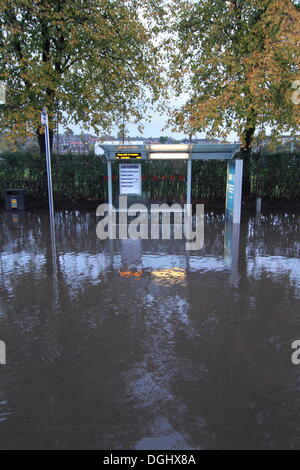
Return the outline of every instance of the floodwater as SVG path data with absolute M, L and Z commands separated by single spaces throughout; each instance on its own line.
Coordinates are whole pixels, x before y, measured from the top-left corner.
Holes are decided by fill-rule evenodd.
M 186 252 L 184 240 L 98 240 L 95 234 L 97 219 L 93 213 L 62 212 L 56 215 L 56 240 L 51 242 L 47 213 L 1 213 L 0 302 L 0 339 L 6 343 L 6 365 L 0 365 L 0 449 L 293 449 L 300 448 L 300 367 L 291 364 L 292 342 L 300 338 L 300 259 L 299 214 L 266 214 L 259 218 L 246 215 L 239 232 L 226 225 L 223 215 L 207 215 L 205 221 L 205 245 L 201 251 Z

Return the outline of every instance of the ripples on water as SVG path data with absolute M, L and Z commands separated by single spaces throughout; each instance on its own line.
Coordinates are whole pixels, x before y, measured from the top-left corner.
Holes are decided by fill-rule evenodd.
M 93 214 L 63 212 L 56 215 L 56 252 L 54 257 L 49 232 L 47 214 L 0 214 L 1 230 L 0 285 L 0 337 L 7 345 L 7 366 L 0 366 L 0 447 L 8 449 L 19 448 L 52 449 L 71 448 L 106 449 L 299 448 L 299 411 L 300 369 L 291 364 L 291 343 L 300 337 L 300 260 L 299 215 L 265 215 L 259 220 L 247 216 L 239 233 L 235 233 L 222 216 L 206 215 L 204 249 L 197 252 L 185 252 L 185 241 L 97 240 L 95 232 L 97 220 Z

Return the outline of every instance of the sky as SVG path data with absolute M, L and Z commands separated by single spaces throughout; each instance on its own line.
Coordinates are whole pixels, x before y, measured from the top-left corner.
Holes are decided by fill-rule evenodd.
M 144 126 L 144 130 L 142 134 L 140 133 L 138 128 L 140 124 L 136 124 L 128 123 L 126 126 L 127 135 L 131 137 L 143 137 L 147 138 L 152 137 L 168 136 L 178 140 L 190 137 L 182 132 L 172 132 L 171 128 L 163 130 L 166 127 L 169 117 L 167 113 L 162 114 L 154 110 L 153 112 L 151 121 L 141 122 Z M 177 97 L 172 96 L 168 103 L 169 109 L 176 109 L 186 103 L 190 97 L 187 92 L 183 92 Z M 84 130 L 78 125 L 68 125 L 68 128 L 71 128 L 75 134 L 88 133 L 95 135 L 94 129 Z M 230 142 L 235 142 L 239 140 L 237 135 L 233 132 L 228 135 L 227 140 Z M 204 139 L 207 137 L 205 132 L 199 132 L 192 138 Z M 110 134 L 114 136 L 118 136 L 118 129 L 117 127 L 110 132 L 104 132 L 104 134 Z
M 145 121 L 141 123 L 144 125 L 144 130 L 142 134 L 138 130 L 139 125 L 130 123 L 127 124 L 126 127 L 127 134 L 131 137 L 143 137 L 147 138 L 152 137 L 168 136 L 178 140 L 183 139 L 188 137 L 187 135 L 181 132 L 172 132 L 172 129 L 170 128 L 163 130 L 166 127 L 169 116 L 166 114 L 161 114 L 154 110 L 151 121 Z M 69 124 L 68 127 L 73 130 L 74 134 L 89 133 L 93 135 L 95 134 L 94 130 L 91 127 L 89 130 L 83 129 L 79 125 L 75 125 Z M 239 139 L 233 131 L 228 137 L 228 141 L 235 142 Z M 202 139 L 206 138 L 205 132 L 198 132 L 194 138 Z M 118 131 L 117 127 L 110 132 L 105 132 L 117 137 Z M 60 129 L 60 133 L 64 132 L 64 128 Z
M 161 115 L 154 111 L 152 120 L 149 122 L 144 122 L 144 131 L 142 135 L 138 129 L 138 125 L 128 124 L 126 127 L 129 136 L 133 137 L 139 136 L 148 138 L 151 137 L 169 136 L 175 139 L 181 139 L 189 137 L 185 133 L 172 132 L 171 128 L 164 130 L 162 130 L 166 125 L 168 119 L 168 115 Z M 75 134 L 79 134 L 86 131 L 82 130 L 79 125 L 69 125 L 68 127 L 72 129 Z M 237 135 L 232 132 L 228 137 L 228 141 L 234 142 L 238 140 Z M 201 139 L 206 137 L 205 132 L 199 133 L 196 134 L 196 138 Z M 116 136 L 119 130 L 116 129 L 110 133 Z M 94 134 L 93 128 L 87 132 Z
M 183 133 L 176 133 L 172 132 L 171 128 L 167 129 L 163 131 L 163 129 L 166 125 L 169 118 L 167 114 L 161 114 L 157 111 L 153 111 L 151 122 L 147 121 L 142 122 L 144 129 L 143 134 L 140 133 L 138 129 L 140 123 L 137 125 L 130 123 L 126 124 L 126 129 L 127 133 L 131 136 L 152 137 L 167 136 L 171 136 L 176 139 L 181 139 L 187 136 Z M 172 103 L 171 106 L 179 105 L 184 103 L 187 99 L 187 95 L 183 94 L 182 96 Z M 68 127 L 72 129 L 74 133 L 79 134 L 83 131 L 79 125 L 69 125 Z M 119 134 L 117 127 L 109 133 L 115 135 Z M 205 137 L 205 133 L 200 134 L 196 137 L 202 136 L 199 138 Z M 92 128 L 88 133 L 95 134 Z
M 142 134 L 140 133 L 138 128 L 140 123 L 136 125 L 131 123 L 126 124 L 126 133 L 131 137 L 143 137 L 147 138 L 152 137 L 168 136 L 178 140 L 190 137 L 182 132 L 172 132 L 171 128 L 163 129 L 166 127 L 169 117 L 168 113 L 161 114 L 157 111 L 153 111 L 152 117 L 151 121 L 141 122 L 144 126 L 144 130 Z M 170 98 L 167 104 L 170 109 L 177 109 L 186 103 L 190 97 L 189 93 L 185 91 L 178 96 L 174 97 L 174 95 Z M 75 134 L 88 133 L 95 135 L 94 129 L 84 130 L 78 125 L 68 125 L 68 127 L 72 129 Z M 237 142 L 239 139 L 236 133 L 233 132 L 228 135 L 227 140 L 230 142 Z M 192 138 L 204 139 L 207 137 L 205 132 L 199 132 Z M 117 137 L 118 134 L 118 129 L 117 127 L 110 132 L 103 132 Z
M 140 133 L 138 129 L 138 125 L 133 124 L 129 123 L 126 127 L 127 132 L 131 136 L 156 137 L 158 137 L 162 135 L 167 136 L 171 136 L 176 139 L 180 139 L 186 137 L 184 133 L 174 133 L 171 129 L 163 131 L 162 129 L 164 128 L 168 119 L 166 115 L 160 115 L 154 112 L 151 122 L 143 122 L 144 130 L 143 134 Z M 80 134 L 82 131 L 79 125 L 71 125 L 67 127 L 70 127 L 76 134 Z M 118 132 L 117 128 L 110 133 L 116 135 Z M 91 128 L 90 133 L 94 134 L 94 132 Z

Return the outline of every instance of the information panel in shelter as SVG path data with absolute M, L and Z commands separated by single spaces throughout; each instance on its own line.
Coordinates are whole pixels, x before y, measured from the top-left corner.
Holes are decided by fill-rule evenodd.
M 120 177 L 119 175 L 120 185 L 120 195 L 128 196 L 131 195 L 141 195 L 141 164 L 120 164 L 119 167 Z

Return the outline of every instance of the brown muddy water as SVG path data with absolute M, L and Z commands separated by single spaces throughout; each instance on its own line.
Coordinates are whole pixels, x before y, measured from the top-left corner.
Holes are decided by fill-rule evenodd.
M 230 231 L 222 215 L 207 215 L 205 221 L 205 245 L 201 251 L 186 252 L 184 240 L 131 240 L 99 241 L 95 232 L 97 221 L 95 214 L 63 212 L 56 215 L 56 245 L 51 244 L 47 213 L 1 213 L 0 302 L 0 339 L 6 343 L 6 365 L 0 365 L 0 448 L 5 449 L 290 449 L 300 448 L 300 367 L 291 364 L 292 342 L 300 338 L 300 259 L 299 214 L 267 214 L 258 219 L 247 216 L 231 242 Z

